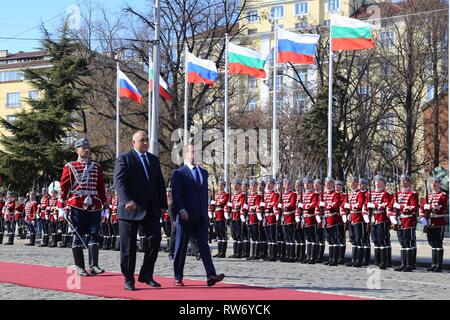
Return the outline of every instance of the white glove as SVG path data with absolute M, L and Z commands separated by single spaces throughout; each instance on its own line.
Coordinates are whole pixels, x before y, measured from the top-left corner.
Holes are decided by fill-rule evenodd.
M 213 200 L 211 200 L 210 204 L 213 205 L 215 205 L 217 203 Z
M 276 214 L 277 215 L 275 215 L 277 222 L 279 218 L 279 214 Z
M 424 217 L 422 217 L 421 220 L 422 225 L 424 225 L 424 226 L 428 224 L 428 222 L 426 218 Z
M 212 213 L 208 211 L 208 216 L 211 220 L 212 216 Z
M 64 209 L 60 208 L 58 208 L 58 218 L 62 218 L 63 216 L 65 219 L 65 213 Z
M 398 223 L 396 217 L 392 216 L 389 217 L 391 222 L 393 225 L 397 225 Z
M 226 220 L 230 219 L 229 218 L 229 216 L 228 212 L 225 212 L 224 215 Z
M 303 208 L 303 203 L 298 203 L 298 208 Z
M 375 205 L 376 204 L 372 203 L 369 202 L 367 206 L 369 209 L 375 209 Z
M 300 216 L 295 216 L 295 220 L 298 224 L 301 220 Z
M 249 208 L 248 204 L 244 204 L 243 209 L 246 210 Z
M 240 215 L 240 218 L 243 223 L 245 223 L 246 219 L 245 221 L 245 216 L 244 215 Z
M 279 203 L 278 205 L 278 209 L 281 209 L 283 206 L 283 204 Z
M 261 202 L 260 205 L 260 207 L 265 207 L 265 203 L 263 202 Z
M 321 217 L 317 215 L 315 216 L 317 223 L 321 223 Z
M 228 207 L 232 207 L 232 203 L 230 202 L 228 202 L 227 205 Z
M 376 221 L 374 216 L 371 217 L 371 222 L 374 224 Z
M 259 221 L 262 221 L 262 217 L 261 213 L 257 212 L 257 217 Z
M 357 204 L 353 204 L 352 207 L 353 210 L 358 210 L 358 205 Z
M 343 222 L 346 223 L 347 223 L 347 215 L 343 215 L 342 218 Z
M 345 209 L 350 209 L 350 204 L 349 203 L 345 203 L 344 206 Z
M 325 203 L 321 201 L 319 204 L 320 207 L 324 207 L 325 205 Z
M 370 221 L 369 216 L 365 214 L 363 216 L 364 222 L 369 223 Z
M 399 203 L 395 202 L 394 204 L 394 208 L 399 209 L 401 208 L 399 207 L 401 207 Z
M 431 208 L 432 207 L 428 204 L 425 204 L 424 206 L 424 210 L 430 210 Z

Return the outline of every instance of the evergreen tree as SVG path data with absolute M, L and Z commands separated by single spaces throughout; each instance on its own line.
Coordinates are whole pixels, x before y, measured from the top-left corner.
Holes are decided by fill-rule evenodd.
M 25 79 L 31 83 L 33 87 L 40 91 L 40 99 L 28 101 L 32 108 L 17 114 L 17 118 L 13 123 L 0 118 L 0 125 L 11 134 L 7 136 L 2 133 L 0 142 L 3 146 L 3 151 L 0 151 L 0 173 L 4 178 L 5 185 L 11 185 L 11 189 L 22 193 L 33 187 L 46 185 L 53 180 L 59 180 L 62 168 L 68 160 L 74 160 L 73 148 L 64 144 L 64 138 L 74 134 L 79 123 L 81 107 L 87 90 L 81 83 L 81 78 L 89 74 L 87 61 L 78 55 L 79 43 L 69 38 L 69 30 L 66 23 L 59 33 L 59 39 L 55 41 L 43 26 L 43 32 L 42 49 L 48 53 L 50 67 L 25 70 Z

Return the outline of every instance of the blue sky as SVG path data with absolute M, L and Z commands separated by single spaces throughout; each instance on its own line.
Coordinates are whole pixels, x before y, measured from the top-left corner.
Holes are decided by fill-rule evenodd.
M 42 21 L 45 22 L 45 26 L 51 31 L 60 24 L 61 20 L 64 16 L 67 8 L 72 5 L 81 4 L 81 11 L 91 2 L 93 7 L 99 4 L 110 10 L 112 15 L 119 13 L 121 9 L 128 3 L 137 8 L 150 10 L 150 0 L 49 0 L 0 0 L 1 15 L 0 16 L 0 50 L 6 49 L 11 53 L 22 51 L 32 51 L 39 48 L 39 40 L 3 39 L 12 37 L 21 38 L 40 38 L 41 34 L 39 26 Z

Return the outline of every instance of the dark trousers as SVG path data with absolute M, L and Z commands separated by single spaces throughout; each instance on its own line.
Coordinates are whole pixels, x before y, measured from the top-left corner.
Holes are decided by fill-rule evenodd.
M 276 241 L 279 242 L 284 242 L 284 231 L 282 226 L 280 225 L 282 224 L 276 224 Z
M 0 217 L 0 234 L 3 234 L 4 232 L 4 218 L 2 217 Z
M 274 224 L 270 225 L 266 225 L 265 228 L 265 232 L 267 236 L 267 242 L 269 243 L 276 244 L 276 225 Z
M 27 225 L 28 231 L 30 235 L 32 234 L 36 234 L 35 223 L 34 221 L 30 221 L 32 222 L 27 222 Z
M 241 237 L 242 241 L 248 241 L 249 239 L 248 228 L 247 223 L 241 223 Z
M 345 246 L 346 244 L 345 226 L 343 223 L 337 225 L 337 236 L 338 244 L 341 246 Z
M 232 220 L 231 223 L 231 230 L 233 242 L 242 242 L 242 235 L 241 230 L 242 232 L 241 225 L 241 220 Z
M 295 228 L 296 224 L 294 223 L 290 224 L 283 225 L 283 229 L 284 241 L 286 244 L 294 244 L 294 238 Z
M 83 243 L 79 236 L 84 237 L 82 236 L 86 234 L 90 235 L 89 240 L 89 244 L 94 243 L 99 243 L 99 233 L 101 221 L 101 211 L 89 212 L 71 207 L 71 214 L 72 224 L 74 229 L 73 234 L 74 234 L 72 246 L 75 247 L 79 246 L 83 246 Z M 48 229 L 48 223 L 46 220 L 43 225 L 47 225 L 47 231 Z M 48 230 L 47 232 L 43 232 L 48 235 Z M 86 242 L 86 246 L 88 245 Z
M 222 221 L 215 221 L 215 226 L 218 240 L 225 241 L 227 241 L 226 229 L 226 225 L 225 220 L 220 220 Z
M 260 239 L 259 232 L 259 228 L 258 224 L 250 224 L 246 227 L 248 227 L 249 234 L 252 241 L 255 242 L 259 242 L 259 237 Z
M 427 236 L 428 242 L 432 248 L 443 248 L 444 228 L 445 227 L 434 227 L 430 228 L 429 226 L 427 233 Z
M 339 226 L 336 225 L 326 228 L 327 236 L 327 241 L 330 246 L 339 245 L 338 236 L 338 227 Z
M 143 220 L 136 221 L 132 220 L 119 220 L 120 248 L 120 260 L 121 270 L 126 282 L 134 283 L 134 275 L 136 263 L 136 246 L 138 229 L 141 227 L 145 240 L 148 244 L 147 249 L 144 254 L 144 259 L 143 264 L 140 270 L 139 279 L 145 282 L 150 280 L 153 276 L 154 268 L 161 242 L 161 224 L 159 218 L 155 218 L 148 213 Z
M 296 225 L 294 237 L 296 243 L 301 244 L 305 244 L 305 240 L 306 238 L 304 228 L 301 227 L 299 222 Z
M 382 223 L 372 225 L 372 240 L 374 244 L 375 248 L 384 248 L 388 246 L 388 242 L 387 233 L 389 233 L 389 224 L 387 221 Z
M 349 235 L 349 239 L 353 247 L 357 247 L 357 243 L 356 241 L 354 229 L 354 225 L 350 223 L 349 224 L 349 229 L 348 227 Z
M 309 243 L 317 243 L 317 226 L 315 225 L 311 225 L 313 226 L 306 226 L 305 225 L 304 230 L 306 237 L 306 241 Z
M 171 226 L 172 222 L 170 220 L 168 221 L 163 221 L 162 224 L 163 229 L 166 236 L 169 238 L 171 237 Z
M 170 255 L 174 255 L 175 251 L 176 235 L 176 222 L 172 222 L 171 227 L 170 239 L 169 246 L 169 253 Z
M 316 231 L 316 236 L 317 242 L 321 245 L 325 245 L 324 236 L 324 229 L 322 228 L 317 228 Z
M 263 243 L 267 242 L 267 235 L 265 227 L 261 224 L 263 223 L 258 223 L 259 233 L 259 238 L 260 240 L 258 241 L 265 242 Z
M 192 236 L 196 240 L 206 273 L 207 278 L 216 275 L 216 272 L 213 264 L 208 241 L 208 234 L 209 222 L 201 222 L 195 225 L 190 224 L 186 222 L 180 222 L 178 217 L 176 237 L 174 264 L 174 276 L 176 280 L 182 280 L 184 275 L 184 267 L 189 240 Z
M 403 249 L 411 249 L 416 247 L 416 229 L 414 228 L 410 228 L 408 229 L 399 229 L 397 232 L 398 239 Z
M 6 221 L 6 225 L 8 233 L 9 234 L 14 234 L 15 232 L 15 221 L 13 220 L 8 220 Z
M 365 248 L 370 248 L 370 241 L 369 234 L 366 229 L 367 225 L 366 223 L 359 223 L 352 225 L 354 226 L 354 230 L 355 242 L 357 247 L 362 248 L 367 247 Z

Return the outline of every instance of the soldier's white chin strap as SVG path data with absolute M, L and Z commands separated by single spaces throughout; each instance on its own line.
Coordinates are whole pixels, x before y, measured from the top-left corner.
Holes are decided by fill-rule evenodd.
M 78 157 L 77 161 L 81 162 L 85 162 L 86 163 L 90 161 L 89 157 L 84 158 L 80 157 Z

